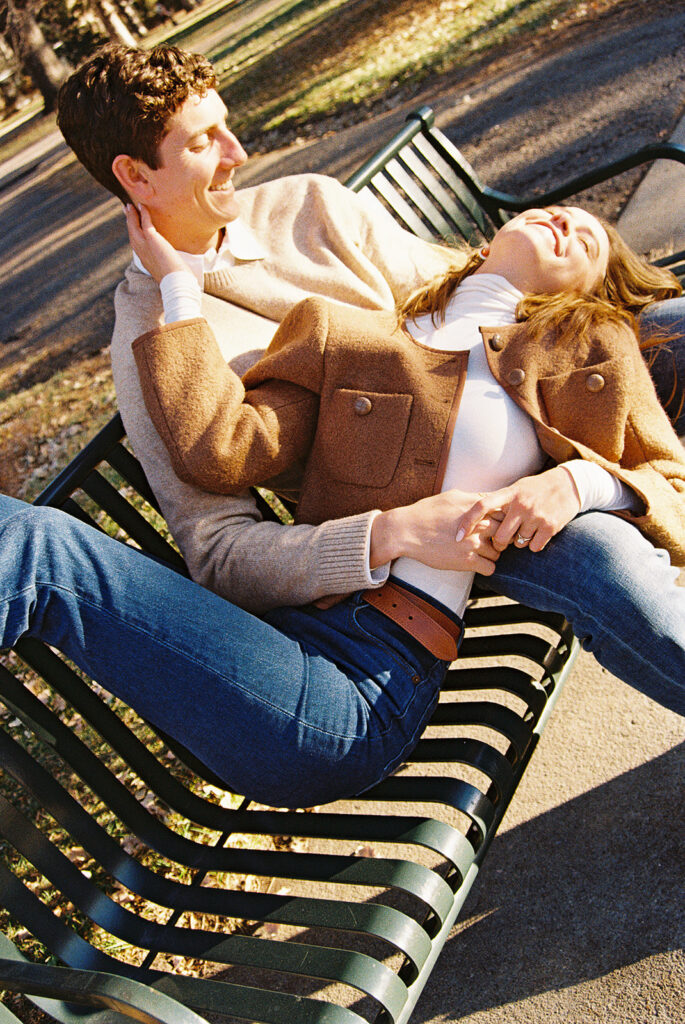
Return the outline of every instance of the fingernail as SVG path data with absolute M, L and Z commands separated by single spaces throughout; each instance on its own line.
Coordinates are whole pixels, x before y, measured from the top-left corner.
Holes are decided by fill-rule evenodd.
M 457 532 L 456 537 L 456 541 L 457 543 L 461 542 L 464 538 L 465 534 L 465 530 L 461 527 Z

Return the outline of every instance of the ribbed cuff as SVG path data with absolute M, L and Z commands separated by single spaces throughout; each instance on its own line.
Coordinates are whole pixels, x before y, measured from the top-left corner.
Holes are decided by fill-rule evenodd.
M 384 583 L 389 573 L 389 564 L 370 571 L 369 564 L 370 536 L 372 523 L 378 512 L 372 511 L 343 519 L 328 521 L 317 528 L 317 559 L 316 572 L 318 587 L 322 593 L 333 594 L 348 593 Z
M 164 310 L 165 323 L 170 324 L 185 320 L 193 319 L 202 315 L 202 290 L 196 279 L 190 271 L 175 271 L 166 275 L 160 282 L 160 289 Z

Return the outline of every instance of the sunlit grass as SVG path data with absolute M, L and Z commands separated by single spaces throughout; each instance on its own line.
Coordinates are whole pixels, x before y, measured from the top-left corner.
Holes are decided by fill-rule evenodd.
M 347 13 L 341 0 L 323 0 L 319 3 L 285 3 L 274 21 L 234 41 L 223 51 L 212 55 L 221 77 L 222 91 L 230 104 L 233 122 L 238 129 L 257 127 L 269 131 L 289 125 L 297 127 L 355 105 L 370 104 L 401 87 L 418 85 L 431 76 L 466 67 L 490 51 L 526 33 L 555 28 L 555 19 L 570 13 L 577 18 L 586 12 L 586 5 L 563 0 L 439 0 L 429 3 L 386 3 L 381 15 L 376 4 L 350 4 Z M 371 17 L 367 31 L 346 22 L 358 11 L 358 18 Z

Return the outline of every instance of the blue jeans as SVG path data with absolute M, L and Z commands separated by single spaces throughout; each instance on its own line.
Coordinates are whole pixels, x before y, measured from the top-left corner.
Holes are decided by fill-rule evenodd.
M 576 518 L 539 553 L 510 547 L 500 556 L 494 574 L 483 581 L 487 587 L 534 608 L 561 612 L 571 623 L 580 642 L 607 670 L 667 707 L 685 716 L 685 587 L 676 586 L 678 571 L 671 566 L 667 552 L 655 548 L 635 527 L 610 513 L 590 512 Z
M 60 649 L 90 676 L 191 751 L 220 776 L 231 790 L 273 805 L 307 806 L 358 793 L 384 778 L 403 761 L 419 739 L 435 707 L 447 667 L 356 594 L 327 612 L 311 608 L 285 609 L 270 613 L 268 622 L 247 613 L 155 561 L 54 509 L 33 507 L 0 494 L 0 647 L 10 648 L 21 635 L 34 637 Z
M 56 646 L 92 677 L 186 747 L 224 779 L 228 788 L 274 805 L 306 806 L 361 792 L 389 774 L 413 748 L 435 708 L 446 667 L 356 595 L 326 611 L 311 608 L 275 610 L 263 620 L 249 614 L 145 556 L 105 536 L 65 514 L 0 496 L 0 647 L 10 647 L 24 634 Z M 602 512 L 580 516 L 539 555 L 513 548 L 504 553 L 490 583 L 501 592 L 538 607 L 564 612 L 583 642 L 607 668 L 668 707 L 685 714 L 685 590 L 678 588 L 667 558 L 624 521 Z
M 644 341 L 655 335 L 673 335 L 672 340 L 649 348 L 644 353 L 661 402 L 669 416 L 679 436 L 685 436 L 685 297 L 652 304 L 640 317 L 641 331 Z

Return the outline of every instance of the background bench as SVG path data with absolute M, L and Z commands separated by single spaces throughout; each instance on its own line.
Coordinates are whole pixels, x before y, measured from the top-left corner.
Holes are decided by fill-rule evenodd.
M 137 1020 L 192 1024 L 201 1017 L 272 1022 L 406 1022 L 466 898 L 573 663 L 578 647 L 566 622 L 481 593 L 468 609 L 462 655 L 449 674 L 434 719 L 404 769 L 361 797 L 304 813 L 253 806 L 248 796 L 234 796 L 186 751 L 161 735 L 48 648 L 26 639 L 0 661 L 0 699 L 5 706 L 0 733 L 0 891 L 5 909 L 0 940 L 0 988 L 28 995 L 34 1004 L 65 1023 Z M 424 236 L 485 240 L 512 211 L 559 200 L 647 159 L 669 155 L 685 163 L 685 149 L 671 146 L 652 147 L 539 198 L 519 199 L 484 187 L 456 148 L 432 124 L 432 112 L 422 107 L 395 139 L 346 183 L 353 189 L 370 188 L 409 229 Z M 36 500 L 63 509 L 185 572 L 138 462 L 128 448 L 118 414 Z M 16 1018 L 0 1003 L 0 1024 Z M 671 264 L 682 268 L 682 253 Z

